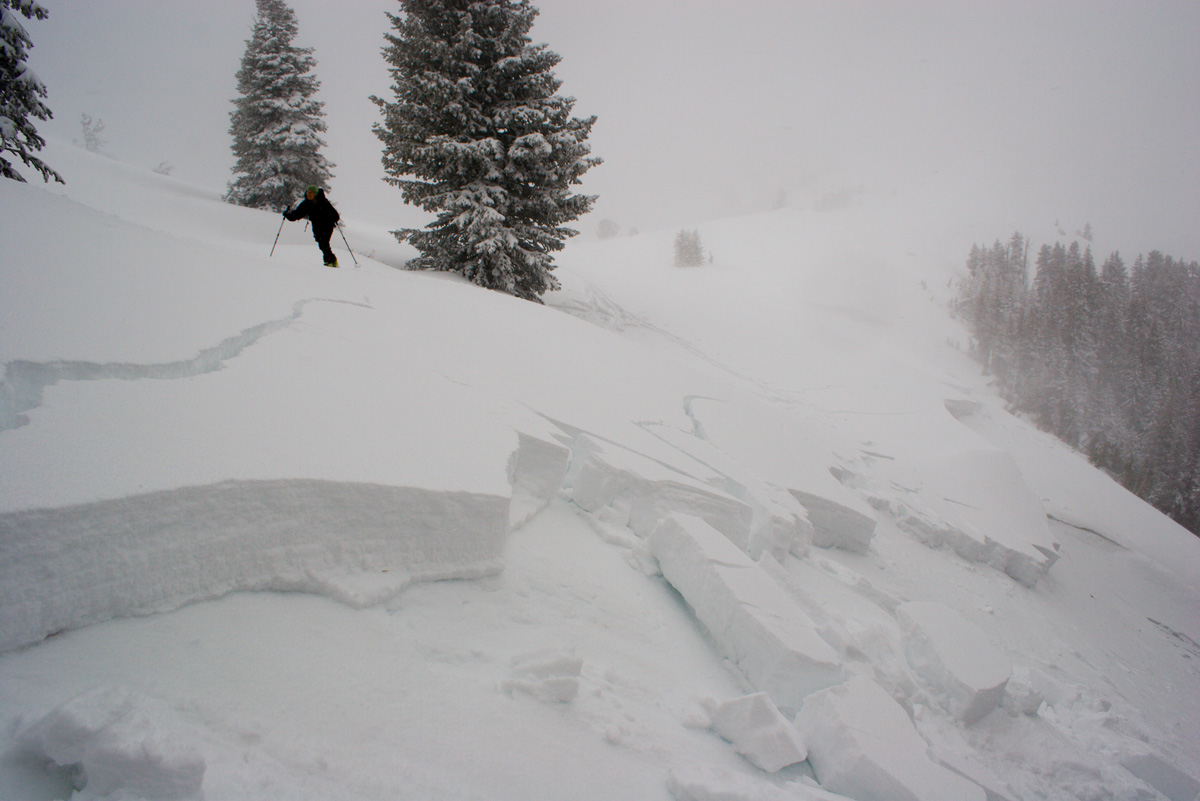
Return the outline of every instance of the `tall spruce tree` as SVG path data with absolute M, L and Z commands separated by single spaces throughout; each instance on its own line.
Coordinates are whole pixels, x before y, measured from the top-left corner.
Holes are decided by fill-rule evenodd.
M 373 129 L 384 145 L 385 181 L 401 189 L 405 201 L 437 216 L 423 229 L 403 229 L 392 232 L 421 252 L 410 267 L 458 272 L 477 285 L 540 302 L 542 293 L 559 287 L 552 257 L 576 231 L 563 226 L 589 211 L 596 198 L 571 192 L 586 171 L 598 163 L 586 142 L 596 118 L 571 118 L 574 99 L 556 95 L 561 83 L 551 71 L 562 59 L 544 45 L 531 43 L 529 32 L 538 11 L 526 0 L 400 0 L 403 14 L 388 14 L 394 31 L 387 33 L 384 53 L 394 82 L 392 103 L 373 96 L 384 117 Z
M 298 30 L 295 14 L 283 0 L 257 0 L 257 17 L 237 74 L 239 94 L 231 118 L 232 147 L 236 160 L 225 201 L 247 207 L 280 210 L 302 196 L 308 185 L 326 186 L 334 166 L 319 151 L 326 144 L 319 135 L 325 131 L 323 103 L 312 98 L 321 84 L 310 72 L 316 65 L 312 48 L 299 48 L 291 44 Z
M 27 66 L 28 52 L 33 47 L 31 38 L 18 18 L 17 12 L 29 19 L 45 19 L 48 15 L 46 9 L 33 0 L 0 0 L 0 176 L 22 182 L 26 181 L 3 154 L 13 153 L 26 165 L 40 172 L 44 181 L 55 180 L 63 184 L 63 178 L 33 153 L 42 149 L 46 142 L 37 132 L 30 118 L 47 120 L 52 118 L 52 111 L 40 100 L 47 96 L 47 89 Z

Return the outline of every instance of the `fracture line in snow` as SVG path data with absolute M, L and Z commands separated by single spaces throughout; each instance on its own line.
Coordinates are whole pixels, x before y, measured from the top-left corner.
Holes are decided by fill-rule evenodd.
M 623 333 L 631 329 L 640 329 L 657 335 L 695 357 L 723 372 L 762 390 L 767 397 L 784 401 L 784 394 L 778 389 L 719 360 L 684 337 L 675 334 L 626 309 L 612 299 L 592 283 L 584 281 L 588 297 L 586 301 L 567 300 L 549 304 L 558 310 L 617 333 Z
M 684 413 L 692 422 L 694 435 L 699 439 L 703 441 L 710 441 L 702 423 L 696 414 L 693 407 L 696 400 L 707 400 L 721 402 L 722 399 L 699 395 L 689 395 L 684 398 Z
M 63 381 L 170 379 L 188 378 L 216 371 L 224 364 L 267 336 L 289 326 L 301 316 L 306 305 L 315 302 L 341 303 L 370 309 L 368 304 L 335 299 L 311 298 L 295 302 L 291 315 L 248 328 L 189 359 L 153 364 L 143 364 L 116 362 L 100 363 L 80 361 L 37 362 L 17 360 L 7 363 L 4 378 L 0 385 L 0 432 L 14 429 L 29 423 L 25 413 L 42 405 L 45 388 Z

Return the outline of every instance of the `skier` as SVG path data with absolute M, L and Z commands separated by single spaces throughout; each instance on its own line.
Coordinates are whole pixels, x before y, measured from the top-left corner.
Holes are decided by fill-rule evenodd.
M 324 257 L 325 266 L 338 267 L 337 259 L 330 247 L 330 240 L 334 229 L 340 219 L 340 215 L 327 199 L 323 189 L 316 186 L 309 186 L 306 191 L 305 200 L 301 201 L 294 210 L 285 208 L 283 215 L 289 221 L 297 221 L 306 217 L 310 221 L 314 237 Z

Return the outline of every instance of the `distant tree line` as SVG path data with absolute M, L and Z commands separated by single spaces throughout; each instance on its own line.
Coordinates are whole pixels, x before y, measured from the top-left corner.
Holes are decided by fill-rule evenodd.
M 973 353 L 997 379 L 1003 396 L 1015 410 L 1027 414 L 1035 423 L 1085 453 L 1095 465 L 1194 533 L 1200 534 L 1200 264 L 1174 259 L 1157 251 L 1138 257 L 1129 270 L 1118 253 L 1111 254 L 1097 270 L 1090 247 L 1081 250 L 1079 243 L 1043 245 L 1036 255 L 1032 280 L 1029 269 L 1029 242 L 1016 232 L 1006 244 L 998 241 L 990 247 L 973 246 L 967 260 L 968 277 L 961 285 L 955 305 L 971 331 Z

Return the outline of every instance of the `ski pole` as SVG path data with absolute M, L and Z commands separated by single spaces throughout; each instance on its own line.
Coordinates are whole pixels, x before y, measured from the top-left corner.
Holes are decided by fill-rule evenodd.
M 357 268 L 360 266 L 357 261 L 355 256 L 347 241 L 341 226 L 339 222 L 336 227 L 337 227 L 350 254 Z
M 273 253 L 278 241 L 279 237 L 281 233 L 284 222 L 286 222 L 286 216 L 281 222 L 280 227 L 272 247 L 271 252 L 269 258 L 273 256 Z

